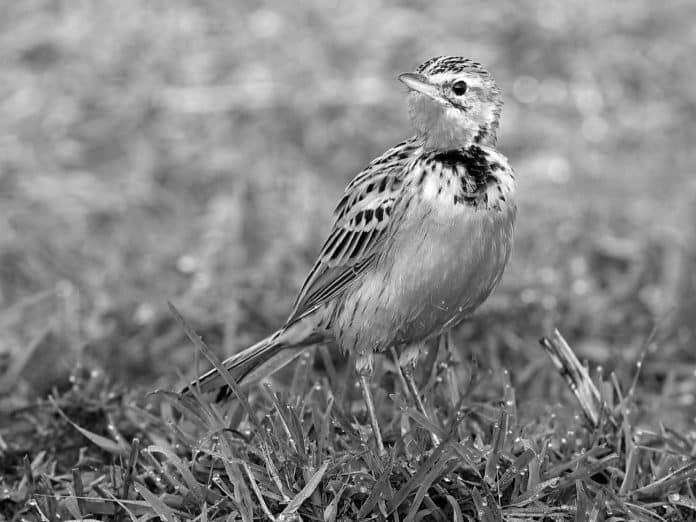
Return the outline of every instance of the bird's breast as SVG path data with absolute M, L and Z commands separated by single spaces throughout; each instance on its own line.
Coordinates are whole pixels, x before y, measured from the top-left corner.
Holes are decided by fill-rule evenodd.
M 415 201 L 427 212 L 433 212 L 433 218 L 445 221 L 469 214 L 473 210 L 480 211 L 503 212 L 514 205 L 514 196 L 515 188 L 514 175 L 505 157 L 493 149 L 475 146 L 463 151 L 450 151 L 426 156 L 415 162 L 411 182 L 414 186 Z
M 473 179 L 460 163 L 454 161 L 425 164 L 422 171 L 414 170 L 410 186 L 405 187 L 399 210 L 378 264 L 360 279 L 346 297 L 345 316 L 339 322 L 345 347 L 379 350 L 396 344 L 415 343 L 433 336 L 475 310 L 490 294 L 500 279 L 511 252 L 515 216 L 514 181 L 506 161 L 502 157 L 491 160 L 496 164 Z
M 425 199 L 407 220 L 412 224 L 400 240 L 395 238 L 389 286 L 390 301 L 402 309 L 400 330 L 404 339 L 437 333 L 444 327 L 473 312 L 490 294 L 500 279 L 511 252 L 515 214 L 514 202 L 510 201 L 501 209 L 467 207 L 443 201 L 441 205 L 429 205 Z

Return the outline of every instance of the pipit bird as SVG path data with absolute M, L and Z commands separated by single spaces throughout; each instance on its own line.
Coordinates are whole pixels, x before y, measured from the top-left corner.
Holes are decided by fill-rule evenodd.
M 514 176 L 506 158 L 494 148 L 502 103 L 500 92 L 493 78 L 479 63 L 460 57 L 442 56 L 427 60 L 413 73 L 402 74 L 397 78 L 407 86 L 409 111 L 416 134 L 372 161 L 347 187 L 335 211 L 332 229 L 300 292 L 290 316 L 282 328 L 265 339 L 225 360 L 223 365 L 241 386 L 264 378 L 296 357 L 308 346 L 329 343 L 355 355 L 356 368 L 378 450 L 385 452 L 369 387 L 374 353 L 396 347 L 405 378 L 420 410 L 424 411 L 411 374 L 420 350 L 428 340 L 445 333 L 480 306 L 499 282 L 510 254 L 516 210 Z M 205 393 L 226 386 L 215 368 L 191 383 Z

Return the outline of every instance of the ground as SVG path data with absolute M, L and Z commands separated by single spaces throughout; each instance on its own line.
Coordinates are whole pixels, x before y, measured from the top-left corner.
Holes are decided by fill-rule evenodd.
M 0 520 L 109 519 L 276 519 L 542 520 L 693 520 L 696 443 L 696 148 L 696 70 L 691 65 L 696 47 L 696 4 L 688 0 L 669 2 L 444 2 L 437 5 L 333 2 L 120 2 L 116 3 L 34 0 L 0 6 Z M 346 360 L 328 351 L 313 353 L 265 387 L 251 389 L 247 411 L 239 400 L 213 407 L 202 397 L 187 403 L 153 389 L 174 390 L 207 362 L 166 303 L 171 302 L 217 357 L 225 356 L 265 336 L 282 323 L 328 229 L 331 213 L 345 184 L 373 157 L 410 134 L 403 87 L 394 78 L 437 54 L 461 54 L 485 63 L 497 79 L 506 97 L 498 143 L 517 173 L 520 204 L 515 251 L 500 288 L 477 314 L 454 333 L 458 361 L 422 361 L 419 379 L 430 420 L 411 407 L 389 358 L 380 359 L 374 390 L 390 454 L 382 460 L 374 453 L 363 406 Z M 558 329 L 590 372 L 606 405 L 595 426 L 537 340 Z M 426 432 L 438 432 L 443 443 L 434 449 Z

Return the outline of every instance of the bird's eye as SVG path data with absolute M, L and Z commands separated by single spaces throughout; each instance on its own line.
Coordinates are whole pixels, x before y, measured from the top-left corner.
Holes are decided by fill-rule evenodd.
M 456 81 L 452 86 L 452 91 L 456 96 L 460 96 L 466 93 L 466 92 L 468 88 L 467 83 L 463 81 Z

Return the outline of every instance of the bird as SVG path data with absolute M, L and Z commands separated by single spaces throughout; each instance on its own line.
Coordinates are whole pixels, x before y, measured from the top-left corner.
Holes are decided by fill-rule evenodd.
M 491 74 L 478 62 L 459 56 L 437 56 L 422 63 L 415 71 L 401 74 L 397 79 L 406 86 L 408 110 L 415 133 L 370 162 L 347 186 L 335 209 L 331 230 L 299 293 L 289 317 L 280 329 L 252 346 L 229 357 L 222 364 L 240 387 L 259 382 L 303 353 L 309 347 L 326 344 L 354 355 L 355 367 L 379 454 L 386 453 L 369 385 L 376 353 L 396 349 L 403 373 L 420 410 L 424 411 L 412 375 L 419 354 L 430 340 L 446 335 L 485 301 L 499 283 L 511 253 L 516 212 L 516 179 L 506 157 L 495 148 L 502 106 L 502 94 Z M 215 368 L 197 378 L 181 392 L 190 394 L 193 387 L 204 393 L 221 390 L 227 384 Z

